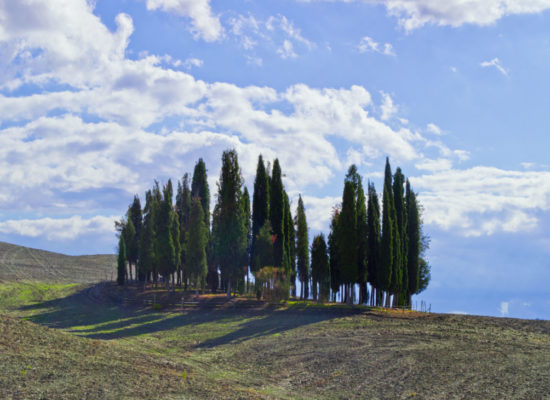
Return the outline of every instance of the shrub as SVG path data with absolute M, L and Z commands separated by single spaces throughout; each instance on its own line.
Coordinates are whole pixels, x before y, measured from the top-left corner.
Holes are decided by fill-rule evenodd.
M 258 298 L 262 296 L 264 300 L 274 303 L 278 303 L 289 298 L 289 294 L 290 284 L 289 279 L 285 271 L 280 268 L 266 266 L 255 273 L 256 283 L 256 290 Z

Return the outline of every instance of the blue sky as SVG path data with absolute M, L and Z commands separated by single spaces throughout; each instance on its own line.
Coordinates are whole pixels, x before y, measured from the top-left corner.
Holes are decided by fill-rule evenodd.
M 0 180 L 0 240 L 71 254 L 114 252 L 116 244 L 112 222 L 123 215 L 135 192 L 141 195 L 155 180 L 179 179 L 202 156 L 206 161 L 212 191 L 218 176 L 221 151 L 230 147 L 238 149 L 247 185 L 251 188 L 258 154 L 280 159 L 287 189 L 295 203 L 299 192 L 304 197 L 311 234 L 327 230 L 331 207 L 340 201 L 343 178 L 350 163 L 357 163 L 360 173 L 380 188 L 385 156 L 409 177 L 424 207 L 424 230 L 433 239 L 428 255 L 432 268 L 432 285 L 415 299 L 432 305 L 433 311 L 550 319 L 550 267 L 550 162 L 547 157 L 549 117 L 547 97 L 550 90 L 550 0 L 340 0 L 222 0 L 29 0 L 13 2 L 0 0 Z

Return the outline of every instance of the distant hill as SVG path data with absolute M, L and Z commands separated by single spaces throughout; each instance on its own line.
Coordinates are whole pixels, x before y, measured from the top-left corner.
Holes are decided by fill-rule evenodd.
M 99 255 L 69 256 L 57 253 L 20 246 L 3 242 L 0 242 L 0 281 L 14 281 L 33 280 L 45 282 L 68 283 L 90 283 L 105 280 L 110 280 L 115 277 L 116 265 L 116 255 L 103 254 Z

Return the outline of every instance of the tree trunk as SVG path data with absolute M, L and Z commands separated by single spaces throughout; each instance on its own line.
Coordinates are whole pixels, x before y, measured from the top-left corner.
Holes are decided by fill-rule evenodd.
M 390 293 L 391 292 L 387 291 L 385 293 L 386 298 L 385 299 L 385 306 L 386 308 L 390 308 Z
M 227 291 L 227 298 L 230 298 L 231 296 L 231 281 L 229 280 L 226 281 Z

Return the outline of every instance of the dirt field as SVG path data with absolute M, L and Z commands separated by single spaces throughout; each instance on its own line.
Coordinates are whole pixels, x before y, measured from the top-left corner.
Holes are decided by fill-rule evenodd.
M 550 399 L 550 322 L 377 310 L 361 307 L 319 306 L 310 303 L 292 302 L 280 308 L 244 299 L 226 300 L 223 296 L 194 298 L 192 293 L 167 294 L 159 290 L 120 289 L 109 283 L 83 286 L 53 285 L 20 297 L 15 304 L 6 300 L 12 292 L 21 290 L 25 283 L 4 283 L 0 288 L 0 308 L 4 309 L 0 327 L 0 365 L 6 366 L 0 373 L 0 398 L 171 398 L 266 398 L 465 399 Z

